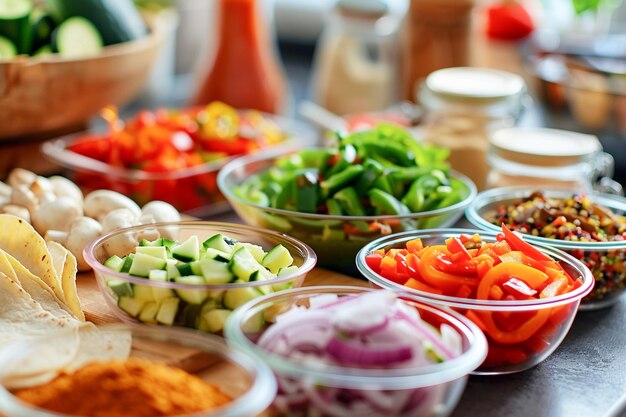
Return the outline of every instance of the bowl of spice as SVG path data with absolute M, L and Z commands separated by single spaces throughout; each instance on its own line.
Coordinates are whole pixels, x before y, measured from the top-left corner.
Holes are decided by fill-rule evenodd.
M 254 300 L 235 311 L 227 323 L 226 336 L 229 343 L 268 363 L 275 373 L 278 383 L 278 392 L 271 409 L 280 416 L 351 416 L 446 417 L 452 412 L 462 393 L 469 373 L 481 364 L 487 353 L 486 340 L 479 328 L 469 320 L 454 312 L 423 303 L 406 292 L 381 291 L 362 287 L 322 286 L 293 289 Z M 265 320 L 262 328 L 255 326 L 261 316 Z
M 484 230 L 499 230 L 502 223 L 513 230 L 526 234 L 527 242 L 547 245 L 562 250 L 583 262 L 591 271 L 595 279 L 595 286 L 591 293 L 582 300 L 580 308 L 584 310 L 600 309 L 613 305 L 626 288 L 626 199 L 615 195 L 594 193 L 581 194 L 571 190 L 538 190 L 526 187 L 507 187 L 488 190 L 480 193 L 467 210 L 466 216 L 473 225 Z
M 75 338 L 66 331 L 5 348 L 0 355 L 0 412 L 12 416 L 124 416 L 129 417 L 152 416 L 192 416 L 231 417 L 257 416 L 269 405 L 275 393 L 276 385 L 269 367 L 245 354 L 228 348 L 221 339 L 177 329 L 149 329 L 115 325 L 106 327 L 85 326 L 80 331 L 80 344 L 76 346 L 67 342 Z M 25 376 L 22 368 L 37 368 L 37 373 Z M 125 349 L 119 349 L 119 338 L 128 340 Z M 111 354 L 101 346 L 116 346 L 115 354 Z M 106 352 L 99 357 L 93 351 Z

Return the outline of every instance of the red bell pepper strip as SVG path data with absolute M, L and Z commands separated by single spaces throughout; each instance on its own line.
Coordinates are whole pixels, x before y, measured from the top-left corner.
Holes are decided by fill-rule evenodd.
M 514 232 L 507 228 L 504 222 L 501 227 L 504 238 L 511 248 L 513 250 L 518 250 L 530 257 L 536 260 L 541 261 L 552 261 L 552 258 L 551 258 L 523 240 L 516 232 Z
M 537 295 L 537 290 L 531 288 L 523 281 L 514 277 L 507 281 L 502 284 L 503 289 L 508 293 L 513 296 L 520 299 L 525 299 L 532 298 L 536 293 Z
M 442 290 L 447 294 L 452 295 L 456 294 L 460 286 L 465 284 L 472 288 L 476 288 L 479 280 L 474 277 L 464 277 L 451 274 L 438 270 L 435 266 L 435 261 L 438 255 L 442 253 L 446 254 L 448 249 L 444 246 L 431 246 L 426 248 L 422 254 L 420 261 L 420 273 L 425 282 L 433 286 Z
M 459 238 L 455 237 L 451 238 L 447 238 L 445 242 L 447 247 L 451 254 L 459 254 L 459 259 L 470 260 L 472 257 Z

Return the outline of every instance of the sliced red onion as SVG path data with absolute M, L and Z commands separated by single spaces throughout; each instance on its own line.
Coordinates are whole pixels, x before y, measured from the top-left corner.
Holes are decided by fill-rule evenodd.
M 397 296 L 393 292 L 387 291 L 376 291 L 367 293 L 358 297 L 352 298 L 352 302 L 344 304 L 342 308 L 338 308 L 334 311 L 333 318 L 333 323 L 340 329 L 352 333 L 368 332 L 383 324 L 387 319 L 392 307 L 397 300 Z
M 461 355 L 463 351 L 463 343 L 462 338 L 457 331 L 453 329 L 449 324 L 443 323 L 440 328 L 442 343 L 446 345 L 450 350 L 454 357 Z
M 332 337 L 326 347 L 326 352 L 341 364 L 347 364 L 365 366 L 385 366 L 410 360 L 413 356 L 413 349 L 409 346 L 404 345 L 389 347 L 368 347 L 344 340 L 338 337 Z
M 380 391 L 372 390 L 365 391 L 362 391 L 364 398 L 378 410 L 388 415 L 398 415 L 404 408 L 411 397 L 413 390 Z
M 425 326 L 421 320 L 417 320 L 412 317 L 408 315 L 402 310 L 397 310 L 396 315 L 397 318 L 406 320 L 428 340 L 431 342 L 434 347 L 442 353 L 445 358 L 443 359 L 450 359 L 454 357 L 452 353 L 440 340 L 438 336 Z
M 324 308 L 326 306 L 331 305 L 337 301 L 338 301 L 339 297 L 337 294 L 321 294 L 309 298 L 309 303 L 310 309 Z

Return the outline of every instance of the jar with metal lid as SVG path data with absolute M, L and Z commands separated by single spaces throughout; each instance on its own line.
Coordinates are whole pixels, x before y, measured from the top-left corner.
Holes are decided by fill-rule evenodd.
M 400 74 L 399 61 L 398 34 L 401 18 L 398 13 L 392 12 L 384 0 L 339 0 L 330 16 L 317 44 L 313 65 L 311 92 L 313 100 L 331 112 L 342 115 L 354 113 L 382 110 L 398 102 L 400 94 L 399 78 Z
M 500 128 L 513 126 L 521 110 L 526 90 L 525 81 L 516 74 L 492 69 L 469 67 L 455 67 L 436 71 L 430 74 L 420 86 L 417 97 L 425 112 L 424 121 L 424 141 L 450 149 L 449 160 L 453 168 L 470 177 L 475 183 L 479 190 L 485 188 L 488 171 L 487 157 L 490 133 Z
M 538 188 L 567 189 L 578 192 L 598 191 L 619 194 L 623 193 L 621 185 L 612 179 L 614 164 L 612 156 L 602 151 L 602 147 L 596 136 L 563 130 L 543 128 L 507 128 L 496 131 L 491 137 L 488 158 L 490 170 L 487 180 L 487 187 L 518 186 L 534 186 Z

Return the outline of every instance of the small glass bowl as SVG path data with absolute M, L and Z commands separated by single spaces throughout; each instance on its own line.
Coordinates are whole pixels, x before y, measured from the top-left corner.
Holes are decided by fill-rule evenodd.
M 278 379 L 278 394 L 271 408 L 283 414 L 296 417 L 314 415 L 322 417 L 335 416 L 371 416 L 366 412 L 346 409 L 341 399 L 368 396 L 387 397 L 388 401 L 397 395 L 401 397 L 412 396 L 413 400 L 408 402 L 413 408 L 392 414 L 399 417 L 445 417 L 451 413 L 461 396 L 465 386 L 468 373 L 475 369 L 485 358 L 487 346 L 485 339 L 481 332 L 471 321 L 452 311 L 423 303 L 407 292 L 399 293 L 400 299 L 418 310 L 422 319 L 438 327 L 444 323 L 450 325 L 462 338 L 462 352 L 459 356 L 447 361 L 426 366 L 409 368 L 361 369 L 352 367 L 332 366 L 321 367 L 318 362 L 310 363 L 306 361 L 291 359 L 269 352 L 255 343 L 259 336 L 272 325 L 271 318 L 278 311 L 285 311 L 294 306 L 308 306 L 311 297 L 327 294 L 337 295 L 341 297 L 374 290 L 370 288 L 339 286 L 320 286 L 295 289 L 253 300 L 235 311 L 227 321 L 225 333 L 228 343 L 269 364 Z M 265 318 L 265 325 L 260 331 L 257 325 L 259 313 Z
M 120 332 L 128 332 L 132 338 L 130 357 L 148 360 L 154 363 L 175 366 L 199 377 L 204 381 L 215 385 L 234 400 L 219 408 L 189 415 L 195 417 L 253 417 L 263 412 L 271 402 L 276 392 L 276 383 L 271 370 L 268 366 L 245 353 L 229 348 L 221 338 L 181 329 L 159 328 L 148 328 L 136 326 L 109 325 L 96 328 L 81 328 L 80 333 L 98 331 L 103 340 L 118 338 Z M 66 415 L 38 408 L 19 399 L 5 388 L 9 373 L 32 361 L 33 356 L 45 357 L 50 354 L 50 346 L 58 346 L 68 339 L 71 332 L 61 331 L 10 346 L 0 352 L 0 411 L 7 416 L 32 417 L 61 417 Z
M 244 200 L 235 194 L 233 190 L 251 176 L 260 174 L 275 165 L 275 161 L 296 151 L 292 149 L 288 151 L 270 152 L 238 158 L 230 162 L 222 168 L 218 176 L 218 185 L 220 190 L 228 200 L 241 219 L 249 224 L 286 233 L 299 239 L 311 246 L 318 256 L 319 266 L 350 274 L 358 274 L 353 261 L 357 253 L 363 245 L 381 236 L 384 229 L 367 226 L 377 223 L 389 226 L 392 233 L 410 230 L 438 227 L 449 227 L 462 217 L 463 211 L 470 203 L 476 195 L 476 187 L 470 179 L 457 172 L 452 172 L 453 177 L 462 181 L 467 187 L 468 195 L 463 201 L 441 209 L 401 215 L 365 216 L 339 216 L 300 212 L 267 207 Z M 346 233 L 346 229 L 351 229 L 350 233 Z
M 517 343 L 499 343 L 483 327 L 489 346 L 487 358 L 473 374 L 484 375 L 505 374 L 519 372 L 534 367 L 552 354 L 566 336 L 576 315 L 581 299 L 591 291 L 595 281 L 589 270 L 578 260 L 559 250 L 539 245 L 532 245 L 560 263 L 563 268 L 573 277 L 582 277 L 582 285 L 571 292 L 554 297 L 535 300 L 503 301 L 462 298 L 435 294 L 406 287 L 382 276 L 372 270 L 365 261 L 367 255 L 377 250 L 405 247 L 407 241 L 420 238 L 425 246 L 445 244 L 445 239 L 465 234 L 480 233 L 484 242 L 496 242 L 496 233 L 465 229 L 436 229 L 412 232 L 405 232 L 379 239 L 363 247 L 357 256 L 357 266 L 362 274 L 377 288 L 408 291 L 422 301 L 451 308 L 467 316 L 470 311 L 473 317 L 489 314 L 498 314 L 502 319 L 519 323 L 527 321 L 539 312 L 550 310 L 550 316 L 546 322 L 527 339 Z
M 525 235 L 525 239 L 529 242 L 553 247 L 562 250 L 583 262 L 591 271 L 595 279 L 596 284 L 594 290 L 582 300 L 580 310 L 595 310 L 609 307 L 617 302 L 626 289 L 626 240 L 605 242 L 578 242 L 547 238 L 529 235 Z M 483 230 L 499 231 L 500 227 L 487 220 L 495 214 L 498 207 L 516 203 L 538 190 L 530 187 L 502 187 L 481 192 L 466 210 L 466 218 L 476 227 Z M 615 195 L 591 193 L 586 195 L 595 203 L 602 206 L 621 216 L 626 215 L 626 199 Z M 548 198 L 568 198 L 575 194 L 574 190 L 541 189 Z M 611 268 L 606 267 L 610 262 Z
M 141 311 L 126 311 L 119 307 L 120 297 L 126 294 L 113 291 L 111 282 L 115 282 L 116 287 L 130 289 L 132 297 L 138 291 L 151 291 L 155 297 L 154 302 L 161 302 L 166 297 L 179 297 L 177 312 L 173 325 L 187 327 L 220 334 L 222 329 L 207 327 L 207 323 L 201 320 L 213 310 L 231 310 L 239 306 L 225 307 L 221 301 L 228 291 L 240 291 L 262 287 L 265 292 L 301 286 L 308 272 L 316 265 L 316 255 L 308 246 L 291 237 L 271 231 L 244 225 L 214 222 L 196 221 L 187 221 L 144 225 L 123 229 L 103 235 L 85 248 L 83 254 L 87 263 L 92 267 L 100 289 L 106 302 L 118 318 L 126 322 L 140 323 Z M 125 256 L 132 252 L 142 238 L 153 240 L 165 235 L 182 241 L 193 235 L 198 236 L 200 242 L 218 233 L 241 242 L 246 242 L 261 246 L 266 251 L 280 243 L 289 251 L 298 270 L 285 276 L 263 281 L 253 281 L 242 283 L 214 284 L 199 285 L 156 281 L 123 273 L 115 272 L 103 265 L 111 255 Z M 191 304 L 178 295 L 178 291 L 195 292 L 206 296 L 202 304 Z M 158 324 L 153 319 L 143 324 Z M 259 296 L 263 293 L 257 290 L 254 295 Z

